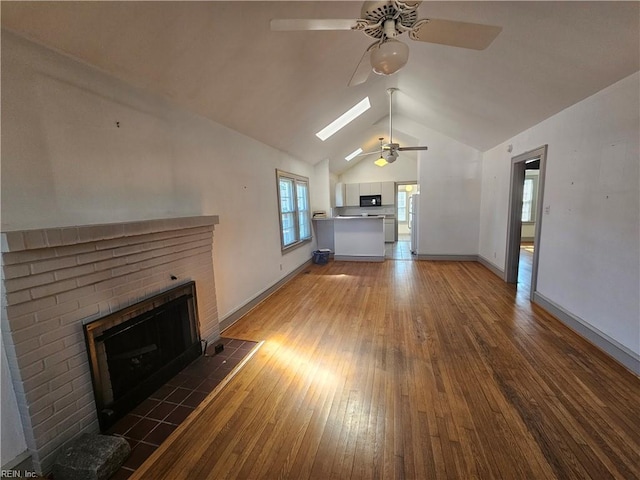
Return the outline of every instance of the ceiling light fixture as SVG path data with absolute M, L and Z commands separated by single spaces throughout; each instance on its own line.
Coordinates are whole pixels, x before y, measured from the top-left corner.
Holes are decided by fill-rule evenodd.
M 328 125 L 317 133 L 315 135 L 323 141 L 324 141 L 366 111 L 371 107 L 370 102 L 368 97 L 365 98 L 342 115 Z
M 407 63 L 409 54 L 409 49 L 407 45 L 397 40 L 391 39 L 387 39 L 371 50 L 370 60 L 373 70 L 376 74 L 383 75 L 390 75 L 396 72 Z
M 351 160 L 361 153 L 363 152 L 362 148 L 359 148 L 347 156 L 345 158 L 346 161 L 350 161 Z
M 389 163 L 381 156 L 379 159 L 374 162 L 374 164 L 380 167 L 383 167 Z
M 380 167 L 383 167 L 388 164 L 388 163 L 384 156 L 384 152 L 383 145 L 384 147 L 383 141 L 383 137 L 379 137 L 380 147 L 380 157 L 375 162 L 374 160 L 374 164 Z
M 384 152 L 384 156 L 387 162 L 391 163 L 395 162 L 398 157 L 398 152 L 392 149 L 391 150 L 387 150 Z

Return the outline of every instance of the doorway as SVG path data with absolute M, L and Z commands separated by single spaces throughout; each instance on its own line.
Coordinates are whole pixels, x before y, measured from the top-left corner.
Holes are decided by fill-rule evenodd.
M 542 225 L 544 181 L 546 166 L 547 144 L 534 150 L 524 153 L 512 158 L 511 163 L 511 172 L 508 231 L 505 276 L 505 282 L 517 284 L 519 290 L 528 290 L 529 297 L 532 302 L 537 284 L 538 261 L 540 249 L 540 234 Z
M 411 254 L 411 223 L 410 202 L 411 196 L 415 195 L 418 191 L 418 185 L 416 181 L 408 181 L 406 182 L 400 182 L 396 183 L 395 204 L 395 214 L 396 242 L 387 248 L 391 250 L 389 253 L 388 258 L 403 260 L 410 260 L 413 258 Z
M 398 237 L 398 241 L 410 241 L 410 231 L 411 227 L 409 221 L 410 218 L 409 213 L 409 200 L 411 195 L 417 193 L 417 182 L 413 182 L 409 183 L 400 183 L 396 184 L 396 213 Z

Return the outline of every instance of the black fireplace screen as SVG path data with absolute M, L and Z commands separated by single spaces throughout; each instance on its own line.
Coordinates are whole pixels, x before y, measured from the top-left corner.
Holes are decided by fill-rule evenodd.
M 148 299 L 85 325 L 84 328 L 101 431 L 107 429 L 165 382 L 202 353 L 199 333 L 194 282 L 190 282 Z

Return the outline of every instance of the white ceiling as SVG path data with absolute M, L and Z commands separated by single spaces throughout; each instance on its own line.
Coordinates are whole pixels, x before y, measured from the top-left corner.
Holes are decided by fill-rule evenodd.
M 387 137 L 388 87 L 400 88 L 394 96 L 394 112 L 411 122 L 437 131 L 483 151 L 499 143 L 609 85 L 639 70 L 640 2 L 629 2 L 422 2 L 418 18 L 430 17 L 503 26 L 502 32 L 487 50 L 478 51 L 412 41 L 401 37 L 410 47 L 409 63 L 390 78 L 372 75 L 365 84 L 347 88 L 349 79 L 371 39 L 357 31 L 271 32 L 268 25 L 271 18 L 359 18 L 361 2 L 221 2 L 3 2 L 2 26 L 28 38 L 68 54 L 128 82 L 161 95 L 175 103 L 312 164 L 329 157 L 331 172 L 340 173 L 350 165 L 343 158 L 358 147 L 375 150 L 379 136 Z M 324 143 L 314 134 L 367 95 L 373 108 Z M 419 140 L 394 130 L 394 140 L 412 145 Z

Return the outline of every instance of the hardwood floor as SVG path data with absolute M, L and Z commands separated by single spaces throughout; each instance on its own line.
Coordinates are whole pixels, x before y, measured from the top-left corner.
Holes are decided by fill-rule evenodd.
M 380 263 L 331 262 L 327 265 L 313 265 L 224 332 L 226 336 L 264 342 L 242 369 L 193 413 L 131 478 L 160 479 L 328 479 L 426 479 L 437 478 L 464 479 L 640 478 L 640 420 L 638 415 L 640 380 L 536 306 L 478 263 L 465 262 L 387 261 Z
M 517 292 L 519 296 L 523 296 L 523 298 L 530 298 L 531 283 L 532 277 L 532 273 L 533 253 L 524 248 L 521 247 L 519 257 L 519 261 L 517 287 Z

